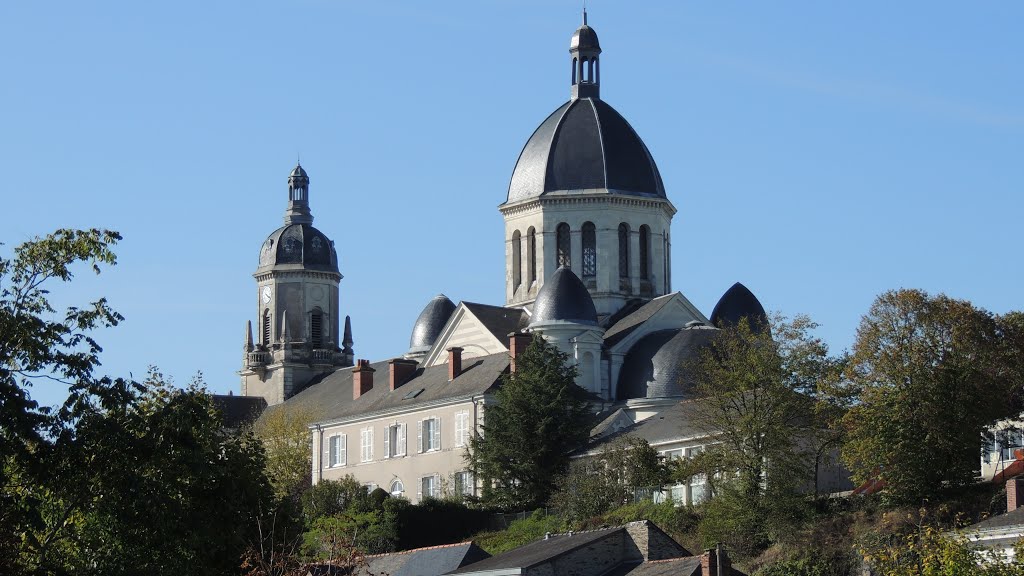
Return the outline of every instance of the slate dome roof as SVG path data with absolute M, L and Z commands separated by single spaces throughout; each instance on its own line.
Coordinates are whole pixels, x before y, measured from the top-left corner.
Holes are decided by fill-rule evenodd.
M 260 255 L 259 266 L 264 267 L 286 264 L 300 264 L 311 270 L 319 270 L 338 273 L 337 255 L 333 243 L 321 232 L 310 224 L 288 224 L 272 232 L 263 244 Z
M 541 123 L 523 148 L 512 175 L 506 204 L 538 197 L 556 191 L 581 191 L 587 189 L 607 189 L 626 195 L 666 198 L 661 177 L 656 165 L 646 146 L 626 120 L 612 107 L 600 99 L 587 97 L 571 100 L 560 107 Z M 596 43 L 596 32 L 592 37 Z
M 533 310 L 529 325 L 533 326 L 542 323 L 556 321 L 596 325 L 598 320 L 595 305 L 589 292 L 580 279 L 574 274 L 570 268 L 563 266 L 558 269 L 542 286 L 534 303 Z
M 710 320 L 713 325 L 720 328 L 738 323 L 742 318 L 746 317 L 754 331 L 769 327 L 768 317 L 763 307 L 753 293 L 742 284 L 738 282 L 731 286 L 717 303 L 711 315 Z
M 695 393 L 693 380 L 688 364 L 698 358 L 701 350 L 712 342 L 719 330 L 705 325 L 697 325 L 686 328 L 661 330 L 648 334 L 635 343 L 625 357 L 618 379 L 618 399 L 681 397 L 693 397 Z
M 571 39 L 570 46 L 570 51 L 575 49 L 595 51 L 600 52 L 600 47 L 596 31 L 587 24 L 584 24 L 576 30 Z
M 290 173 L 289 177 L 294 178 L 309 178 L 306 172 L 300 164 L 297 164 L 295 168 Z
M 427 304 L 416 319 L 410 338 L 410 352 L 426 351 L 434 344 L 441 331 L 457 307 L 450 299 L 443 294 L 438 294 Z

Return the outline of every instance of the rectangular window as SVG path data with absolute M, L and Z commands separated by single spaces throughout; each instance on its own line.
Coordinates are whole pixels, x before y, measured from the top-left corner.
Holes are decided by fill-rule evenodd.
M 454 445 L 457 447 L 461 447 L 466 446 L 469 442 L 469 413 L 466 411 L 456 413 L 455 418 L 455 438 Z
M 467 496 L 472 496 L 475 491 L 475 487 L 471 472 L 467 471 L 463 471 L 461 472 L 457 472 L 454 477 L 454 488 L 456 494 Z
M 669 462 L 673 460 L 677 460 L 683 458 L 683 449 L 675 449 L 671 450 L 662 451 L 662 455 L 666 462 Z
M 390 458 L 402 457 L 406 455 L 406 424 L 402 423 L 396 423 L 389 426 L 385 427 L 385 457 Z
M 329 450 L 328 467 L 346 466 L 347 462 L 346 436 L 342 434 L 329 436 Z
M 698 504 L 704 501 L 707 496 L 705 476 L 702 474 L 691 477 L 689 484 L 689 496 L 688 503 L 692 505 Z
M 370 426 L 361 430 L 360 434 L 361 444 L 360 442 L 361 450 L 361 462 L 369 462 L 373 460 L 373 430 Z
M 441 447 L 440 417 L 431 417 L 420 422 L 419 431 L 419 443 L 420 453 L 425 452 L 439 450 Z
M 421 500 L 428 497 L 438 497 L 438 484 L 437 475 L 436 475 L 422 477 L 421 481 L 419 499 Z

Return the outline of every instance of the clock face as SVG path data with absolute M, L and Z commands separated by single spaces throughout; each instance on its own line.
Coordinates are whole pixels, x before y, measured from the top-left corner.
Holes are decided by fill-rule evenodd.
M 262 301 L 266 304 L 270 302 L 272 295 L 272 290 L 270 286 L 265 286 L 262 290 Z

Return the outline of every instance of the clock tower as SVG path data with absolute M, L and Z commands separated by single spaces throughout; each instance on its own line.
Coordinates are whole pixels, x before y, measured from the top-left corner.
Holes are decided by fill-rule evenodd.
M 257 285 L 257 318 L 255 339 L 251 320 L 247 325 L 243 367 L 240 372 L 242 395 L 264 397 L 269 405 L 280 403 L 305 386 L 313 377 L 353 364 L 352 338 L 349 318 L 344 318 L 344 336 L 339 340 L 341 321 L 339 302 L 339 285 L 341 278 L 334 243 L 312 225 L 313 218 L 309 208 L 309 178 L 302 166 L 298 164 L 288 177 L 288 203 L 283 226 L 270 234 L 260 250 L 259 265 L 254 275 Z

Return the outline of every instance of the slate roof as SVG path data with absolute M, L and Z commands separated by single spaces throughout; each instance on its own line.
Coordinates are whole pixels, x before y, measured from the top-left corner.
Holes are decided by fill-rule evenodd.
M 559 321 L 597 325 L 597 313 L 590 293 L 579 278 L 569 267 L 562 266 L 545 282 L 537 296 L 533 308 L 533 314 L 530 320 L 531 326 L 546 322 Z
M 472 542 L 464 542 L 455 544 L 443 545 L 385 554 L 367 556 L 355 567 L 349 566 L 313 565 L 308 567 L 309 573 L 315 576 L 325 575 L 392 576 L 436 576 L 490 557 L 490 555 Z
M 649 301 L 640 305 L 627 314 L 617 319 L 606 331 L 604 337 L 606 345 L 611 346 L 623 339 L 662 309 L 672 298 L 675 294 L 667 294 Z
M 384 411 L 415 406 L 431 402 L 470 396 L 486 392 L 499 383 L 501 374 L 508 369 L 510 358 L 507 352 L 463 360 L 463 372 L 453 380 L 448 381 L 448 365 L 444 364 L 424 368 L 419 366 L 409 380 L 393 392 L 388 387 L 388 361 L 383 361 L 369 364 L 375 370 L 373 387 L 357 399 L 353 399 L 352 377 L 353 368 L 343 368 L 314 381 L 309 386 L 286 401 L 283 406 L 308 406 L 315 409 L 321 422 L 334 421 L 359 416 L 371 416 Z
M 264 397 L 225 395 L 212 395 L 213 404 L 222 412 L 224 427 L 234 429 L 257 419 L 267 407 L 267 403 Z
M 735 325 L 745 316 L 753 329 L 768 327 L 768 317 L 762 305 L 752 292 L 742 284 L 738 282 L 727 290 L 716 305 L 710 318 L 711 323 L 717 327 L 722 328 L 728 325 Z
M 538 197 L 557 191 L 593 191 L 605 189 L 628 195 L 665 198 L 665 191 L 659 171 L 645 144 L 625 119 L 612 107 L 598 98 L 579 98 L 566 102 L 541 123 L 525 145 L 516 164 L 510 184 L 506 204 Z
M 965 531 L 974 532 L 980 531 L 995 530 L 1020 526 L 1024 529 L 1024 507 L 1021 507 L 1003 514 L 994 516 L 980 522 L 971 525 L 965 528 Z
M 692 362 L 697 361 L 702 350 L 709 346 L 720 331 L 709 326 L 700 325 L 687 328 L 659 330 L 646 335 L 635 343 L 624 358 L 617 382 L 617 399 L 643 398 L 691 397 L 695 394 Z
M 282 265 L 300 265 L 310 270 L 338 272 L 337 254 L 333 242 L 325 235 L 309 223 L 295 223 L 278 228 L 268 236 L 261 249 L 259 263 L 260 269 Z
M 480 561 L 450 573 L 459 574 L 513 568 L 527 568 L 550 561 L 564 554 L 585 546 L 608 536 L 616 532 L 625 532 L 624 526 L 607 528 L 569 534 L 555 534 L 546 539 L 541 539 L 514 549 Z
M 429 301 L 415 321 L 410 340 L 410 351 L 427 351 L 434 343 L 456 308 L 455 304 L 443 294 L 439 294 Z
M 527 326 L 530 317 L 525 311 L 519 308 L 512 308 L 467 302 L 461 303 L 501 342 L 508 348 L 509 342 L 508 334 L 521 330 Z
M 615 410 L 592 430 L 592 443 L 587 450 L 595 450 L 617 438 L 628 435 L 642 438 L 653 444 L 689 437 L 699 436 L 704 433 L 701 427 L 695 424 L 698 412 L 698 403 L 701 399 L 684 400 L 661 410 L 655 415 L 618 431 L 607 434 L 600 434 L 606 429 L 605 422 L 614 419 L 620 414 Z

